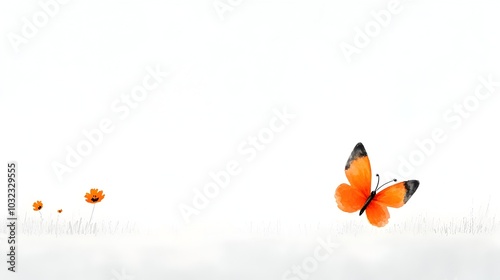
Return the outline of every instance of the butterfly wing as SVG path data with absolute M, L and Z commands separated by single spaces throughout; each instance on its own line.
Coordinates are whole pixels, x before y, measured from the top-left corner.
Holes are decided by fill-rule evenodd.
M 369 221 L 372 225 L 380 227 L 385 226 L 388 222 L 390 215 L 387 207 L 399 208 L 400 207 L 407 203 L 407 202 L 415 192 L 419 185 L 419 181 L 415 180 L 410 180 L 408 181 L 400 182 L 384 189 L 377 194 L 375 196 L 368 206 L 366 212 L 367 217 Z
M 374 201 L 389 207 L 398 208 L 402 206 L 407 203 L 407 202 L 415 192 L 419 185 L 419 181 L 415 180 L 410 180 L 408 181 L 400 182 L 390 186 L 384 189 L 374 196 L 373 202 Z
M 371 190 L 371 178 L 372 178 L 370 162 L 366 151 L 362 143 L 358 143 L 353 150 L 346 164 L 345 169 L 345 173 L 350 185 L 360 190 L 367 198 L 370 194 Z
M 387 224 L 390 217 L 389 210 L 388 212 L 387 206 L 384 205 L 379 202 L 372 200 L 368 206 L 366 210 L 366 214 L 368 219 L 370 223 L 371 224 L 378 227 L 382 227 L 386 225 Z
M 335 193 L 335 198 L 339 208 L 343 211 L 351 213 L 352 212 L 359 211 L 363 206 L 370 194 L 371 188 L 371 168 L 369 159 L 365 149 L 362 143 L 358 143 L 354 148 L 345 166 L 345 173 L 350 185 L 345 183 L 338 186 Z
M 335 198 L 339 209 L 343 210 L 342 211 L 350 213 L 358 211 L 362 208 L 367 198 L 359 189 L 350 185 L 343 183 L 337 187 L 335 194 Z

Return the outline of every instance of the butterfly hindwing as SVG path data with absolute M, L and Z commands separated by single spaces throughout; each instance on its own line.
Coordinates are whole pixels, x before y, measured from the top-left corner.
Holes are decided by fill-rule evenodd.
M 360 190 L 350 185 L 344 183 L 338 186 L 335 194 L 335 198 L 339 209 L 343 210 L 342 211 L 350 213 L 358 211 L 362 208 L 367 198 Z
M 362 143 L 358 143 L 353 150 L 345 166 L 345 174 L 350 184 L 342 184 L 338 186 L 336 191 L 335 196 L 339 209 L 346 212 L 354 212 L 360 210 L 363 206 L 370 194 L 371 186 L 371 170 L 369 158 Z
M 386 225 L 387 224 L 390 217 L 389 210 L 388 212 L 387 206 L 381 204 L 381 203 L 372 200 L 368 206 L 366 210 L 366 214 L 368 219 L 370 223 L 371 224 L 378 227 L 382 227 Z

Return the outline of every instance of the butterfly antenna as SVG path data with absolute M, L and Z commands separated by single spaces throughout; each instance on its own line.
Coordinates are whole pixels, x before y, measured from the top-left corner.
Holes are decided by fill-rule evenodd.
M 382 186 L 376 187 L 375 191 L 377 191 L 384 186 L 392 182 L 396 182 L 397 180 L 395 179 L 393 179 L 389 181 L 381 185 Z M 378 186 L 378 184 L 376 185 Z M 377 175 L 378 177 L 378 174 Z
M 377 178 L 377 184 L 375 190 L 377 190 L 379 185 L 380 179 L 380 178 L 379 174 L 376 174 Z

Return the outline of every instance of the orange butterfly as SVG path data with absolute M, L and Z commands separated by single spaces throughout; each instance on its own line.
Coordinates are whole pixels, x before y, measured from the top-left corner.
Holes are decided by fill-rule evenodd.
M 337 188 L 335 194 L 335 198 L 339 208 L 343 211 L 351 213 L 360 210 L 359 216 L 366 210 L 366 215 L 370 223 L 375 226 L 380 227 L 385 226 L 388 222 L 390 216 L 387 207 L 391 207 L 398 208 L 406 204 L 417 189 L 419 185 L 419 181 L 415 180 L 411 180 L 397 183 L 384 189 L 377 194 L 376 192 L 385 185 L 396 180 L 392 180 L 380 186 L 379 187 L 380 176 L 376 174 L 378 181 L 375 190 L 371 192 L 371 180 L 372 176 L 370 162 L 366 151 L 362 143 L 358 143 L 354 148 L 346 163 L 345 170 L 346 176 L 350 184 L 340 184 Z

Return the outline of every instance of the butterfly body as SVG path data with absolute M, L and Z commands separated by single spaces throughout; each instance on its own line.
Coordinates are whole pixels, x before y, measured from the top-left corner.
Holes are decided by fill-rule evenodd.
M 361 216 L 368 206 L 371 201 L 372 201 L 376 194 L 376 191 L 372 191 L 360 211 L 359 216 Z
M 419 181 L 415 180 L 411 180 L 397 183 L 386 188 L 377 193 L 377 191 L 387 183 L 380 186 L 377 184 L 375 190 L 371 191 L 371 168 L 369 159 L 365 149 L 362 143 L 358 143 L 353 150 L 347 161 L 345 168 L 345 174 L 350 184 L 341 184 L 336 188 L 335 196 L 337 204 L 340 210 L 351 213 L 359 210 L 359 216 L 365 212 L 370 223 L 375 226 L 381 227 L 387 224 L 390 216 L 387 207 L 399 208 L 404 205 L 415 192 L 419 185 Z

